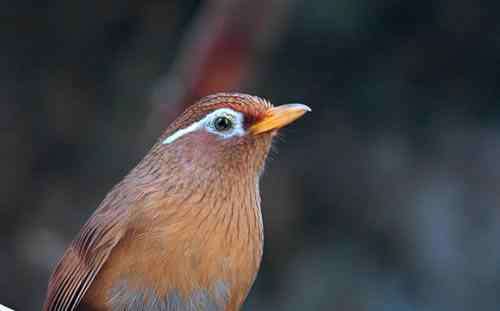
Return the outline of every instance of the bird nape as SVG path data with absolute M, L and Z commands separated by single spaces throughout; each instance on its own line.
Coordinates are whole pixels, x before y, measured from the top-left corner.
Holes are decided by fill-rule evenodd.
M 170 125 L 142 161 L 110 191 L 70 245 L 57 265 L 49 283 L 44 310 L 238 310 L 244 302 L 258 272 L 263 250 L 263 228 L 260 207 L 259 179 L 275 133 L 281 128 L 299 118 L 310 109 L 305 105 L 293 104 L 274 107 L 267 101 L 255 96 L 233 93 L 219 93 L 204 98 L 191 106 Z

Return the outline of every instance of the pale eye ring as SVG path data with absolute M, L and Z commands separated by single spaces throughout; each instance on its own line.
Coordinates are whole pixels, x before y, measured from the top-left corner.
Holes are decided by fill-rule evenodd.
M 214 119 L 212 124 L 214 129 L 220 132 L 225 132 L 233 128 L 234 126 L 233 120 L 230 118 L 226 116 L 219 116 Z

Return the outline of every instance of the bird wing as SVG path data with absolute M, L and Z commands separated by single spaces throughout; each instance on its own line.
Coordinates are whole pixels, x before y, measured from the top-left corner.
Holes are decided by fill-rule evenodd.
M 85 294 L 110 255 L 112 250 L 124 236 L 125 229 L 123 223 L 126 208 L 121 207 L 116 207 L 114 200 L 105 200 L 99 208 L 83 227 L 78 236 L 72 243 L 59 262 L 50 280 L 46 299 L 43 310 L 46 311 L 71 311 L 76 309 Z

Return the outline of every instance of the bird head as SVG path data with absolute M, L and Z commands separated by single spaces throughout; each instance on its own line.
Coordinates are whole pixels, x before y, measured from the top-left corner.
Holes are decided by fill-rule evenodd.
M 253 175 L 258 175 L 262 169 L 274 136 L 279 129 L 297 119 L 310 110 L 307 106 L 300 104 L 292 104 L 275 107 L 265 100 L 251 95 L 232 93 L 218 93 L 201 99 L 186 110 L 171 124 L 160 138 L 158 145 L 158 151 L 164 155 L 164 160 L 170 163 L 177 163 L 176 167 L 188 172 L 202 176 L 208 171 L 221 173 L 221 169 L 226 174 L 231 171 L 240 175 L 247 173 Z

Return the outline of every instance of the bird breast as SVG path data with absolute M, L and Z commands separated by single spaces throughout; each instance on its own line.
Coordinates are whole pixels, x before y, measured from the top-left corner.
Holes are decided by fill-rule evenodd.
M 131 215 L 133 226 L 115 248 L 106 264 L 89 291 L 88 297 L 99 296 L 111 306 L 111 310 L 137 310 L 138 305 L 148 305 L 147 310 L 237 310 L 246 297 L 258 270 L 262 254 L 263 236 L 258 188 L 254 191 L 246 191 L 229 188 L 227 193 L 221 194 L 207 193 L 180 198 L 160 199 L 154 195 L 144 200 L 142 208 L 137 209 L 138 213 Z M 107 293 L 92 290 L 100 288 L 108 288 Z M 255 189 L 257 183 L 245 189 Z M 100 299 L 94 297 L 89 300 L 95 301 Z

